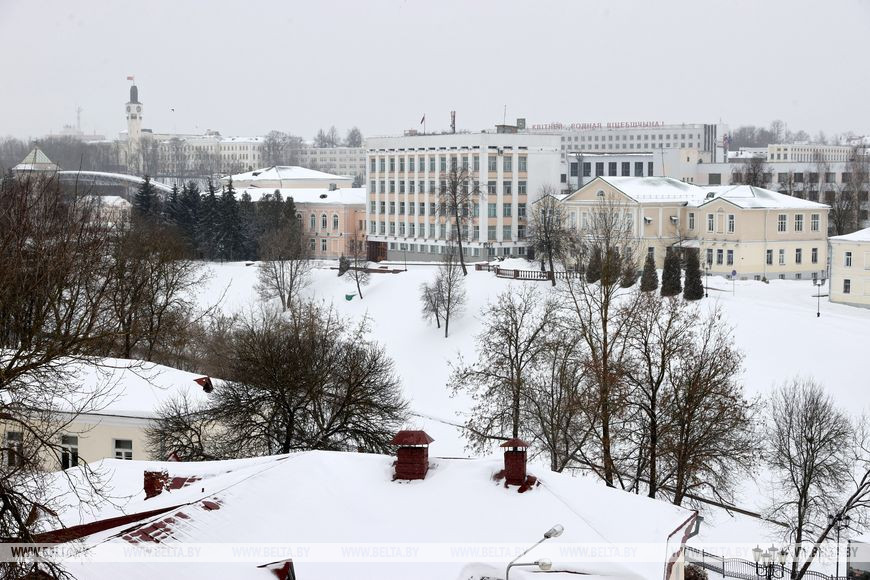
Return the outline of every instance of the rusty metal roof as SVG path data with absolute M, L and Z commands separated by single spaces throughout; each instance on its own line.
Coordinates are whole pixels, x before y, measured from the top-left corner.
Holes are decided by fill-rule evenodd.
M 390 444 L 402 446 L 417 445 L 427 445 L 435 440 L 424 431 L 420 430 L 403 430 L 398 432 L 390 442 Z
M 500 447 L 523 447 L 527 448 L 531 446 L 522 440 L 518 438 L 511 438 L 500 445 Z

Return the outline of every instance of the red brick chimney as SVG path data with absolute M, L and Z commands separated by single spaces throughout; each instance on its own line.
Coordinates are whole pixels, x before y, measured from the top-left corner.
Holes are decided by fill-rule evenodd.
M 393 479 L 401 479 L 405 480 L 424 479 L 428 469 L 428 445 L 435 440 L 421 430 L 402 430 L 397 433 L 390 443 L 398 446 L 397 453 L 397 460 L 395 464 L 395 473 Z
M 149 499 L 158 495 L 165 489 L 169 479 L 169 474 L 165 471 L 144 471 L 144 483 L 145 499 Z
M 504 454 L 504 463 L 505 483 L 508 485 L 522 485 L 526 482 L 527 476 L 526 470 L 527 450 L 529 444 L 518 438 L 512 438 L 500 445 L 500 447 L 506 448 Z

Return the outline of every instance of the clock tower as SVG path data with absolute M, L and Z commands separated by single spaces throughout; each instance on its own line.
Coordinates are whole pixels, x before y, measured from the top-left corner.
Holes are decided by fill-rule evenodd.
M 135 84 L 130 87 L 130 96 L 129 100 L 126 104 L 126 112 L 128 143 L 128 167 L 138 170 L 142 149 L 142 126 L 143 106 L 138 97 L 138 90 Z

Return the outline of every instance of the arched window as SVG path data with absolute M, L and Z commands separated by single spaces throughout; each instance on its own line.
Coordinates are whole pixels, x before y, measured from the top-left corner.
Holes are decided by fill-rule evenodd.
M 316 229 L 316 218 L 315 214 L 312 213 L 310 216 L 310 230 L 312 230 L 312 231 Z
M 326 230 L 328 226 L 327 223 L 327 216 L 324 212 L 321 217 L 321 229 Z
M 333 230 L 338 230 L 339 226 L 339 217 L 337 214 L 333 214 Z

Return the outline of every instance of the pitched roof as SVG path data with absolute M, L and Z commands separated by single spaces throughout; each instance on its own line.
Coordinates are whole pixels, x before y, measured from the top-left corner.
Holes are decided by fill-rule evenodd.
M 352 179 L 349 177 L 336 175 L 323 172 L 298 166 L 274 166 L 265 168 L 230 176 L 235 181 L 246 181 L 297 180 L 321 180 L 325 181 L 334 180 L 345 180 Z
M 293 198 L 295 203 L 322 204 L 358 205 L 366 206 L 366 188 L 340 188 L 333 190 L 326 188 L 266 188 L 248 187 L 237 191 L 238 197 L 247 192 L 253 201 L 262 201 L 266 196 L 273 195 L 276 190 L 281 194 L 282 199 Z
M 837 236 L 833 236 L 829 238 L 830 241 L 843 242 L 870 242 L 870 227 L 865 229 L 859 230 L 848 234 Z
M 824 204 L 757 187 L 746 185 L 730 185 L 726 186 L 706 186 L 702 188 L 706 194 L 703 200 L 695 205 L 703 205 L 721 198 L 743 208 L 756 209 L 824 209 L 830 207 Z
M 422 430 L 403 430 L 398 432 L 390 442 L 391 445 L 398 445 L 402 446 L 411 445 L 427 445 L 433 442 L 435 440 Z
M 12 169 L 15 171 L 54 171 L 58 169 L 58 165 L 52 162 L 39 147 L 35 147 L 24 157 L 25 158 Z
M 565 526 L 563 535 L 536 548 L 536 557 L 549 557 L 559 565 L 568 558 L 559 556 L 561 543 L 667 542 L 668 536 L 693 516 L 691 510 L 608 487 L 591 478 L 551 472 L 539 463 L 528 466 L 542 483 L 522 494 L 492 479 L 503 467 L 502 459 L 430 459 L 432 466 L 424 480 L 409 482 L 392 481 L 393 456 L 319 451 L 278 456 L 202 463 L 103 460 L 91 467 L 111 474 L 105 496 L 116 501 L 101 501 L 91 510 L 80 509 L 73 490 L 58 499 L 69 504 L 60 516 L 68 526 L 171 507 L 167 512 L 87 536 L 83 545 L 97 551 L 104 542 L 183 548 L 185 543 L 210 544 L 217 547 L 242 543 L 284 544 L 315 549 L 371 543 L 403 543 L 434 551 L 401 564 L 383 558 L 344 560 L 338 547 L 331 557 L 298 561 L 300 577 L 314 579 L 352 576 L 385 578 L 456 578 L 464 565 L 477 559 L 474 555 L 450 556 L 449 549 L 497 543 L 528 545 L 556 523 Z M 572 562 L 571 571 L 623 578 L 660 578 L 668 553 L 646 562 Z M 169 477 L 195 482 L 145 500 L 143 471 L 166 470 Z M 140 578 L 159 576 L 164 580 L 188 578 L 193 568 L 180 569 L 142 561 L 136 565 Z M 113 563 L 89 563 L 72 571 L 80 579 L 111 576 Z M 233 571 L 236 578 L 263 578 L 253 562 Z M 61 491 L 73 485 L 78 472 L 74 468 L 56 481 Z M 353 566 L 341 573 L 335 566 Z
M 703 199 L 704 193 L 696 186 L 676 179 L 665 177 L 630 177 L 600 176 L 596 178 L 609 184 L 621 192 L 640 203 L 677 202 L 684 202 Z

